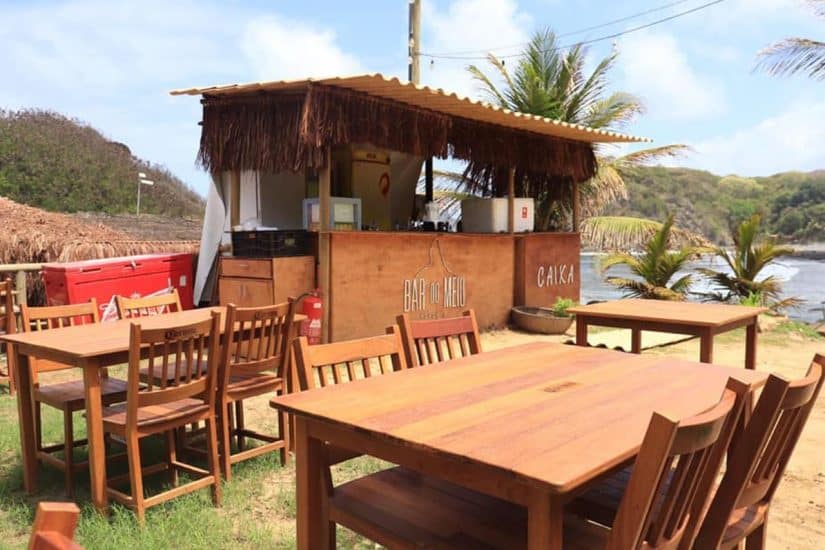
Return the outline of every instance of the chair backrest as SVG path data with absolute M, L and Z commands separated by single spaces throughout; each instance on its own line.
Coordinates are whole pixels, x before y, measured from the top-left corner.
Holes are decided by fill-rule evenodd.
M 0 304 L 3 308 L 2 316 L 0 314 L 0 332 L 11 334 L 16 333 L 16 322 L 14 312 L 13 285 L 11 279 L 7 279 L 0 281 Z
M 293 342 L 293 350 L 297 366 L 300 390 L 304 391 L 352 381 L 408 368 L 399 331 L 397 326 L 391 326 L 386 335 L 319 345 L 310 346 L 306 337 L 297 338 Z M 359 453 L 327 445 L 326 462 L 328 466 L 359 456 Z M 333 490 L 331 474 L 326 468 L 324 472 L 325 482 L 329 491 Z
M 218 387 L 223 391 L 228 387 L 230 376 L 258 374 L 270 370 L 280 377 L 285 377 L 289 348 L 289 339 L 292 332 L 294 313 L 294 300 L 285 303 L 268 306 L 243 308 L 237 307 L 233 304 L 227 305 L 225 324 L 225 343 L 223 350 L 221 382 Z
M 480 353 L 481 349 L 478 327 L 474 312 L 471 308 L 458 317 L 429 320 L 410 320 L 408 314 L 398 315 L 397 322 L 404 345 L 407 362 L 410 367 L 420 366 L 439 362 L 469 355 Z
M 20 307 L 23 332 L 33 332 L 99 322 L 99 312 L 96 300 L 92 298 L 89 302 L 56 306 L 43 306 L 33 307 L 23 304 Z M 40 359 L 31 359 L 30 364 L 35 368 L 33 373 L 67 369 L 71 366 Z
M 122 296 L 116 296 L 116 305 L 119 319 L 137 318 L 182 311 L 182 307 L 177 289 L 173 287 L 172 292 L 160 295 L 135 298 L 131 298 Z
M 138 408 L 161 405 L 185 398 L 202 397 L 206 403 L 213 407 L 216 393 L 217 369 L 219 358 L 220 314 L 214 311 L 209 318 L 195 323 L 181 324 L 171 324 L 160 328 L 142 329 L 139 323 L 131 323 L 127 391 L 127 426 L 136 426 Z M 142 356 L 146 356 L 146 375 L 141 385 Z
M 611 550 L 649 548 L 664 549 L 677 548 L 688 530 L 691 511 L 698 498 L 703 502 L 708 498 L 710 485 L 702 482 L 718 473 L 723 453 L 741 411 L 743 400 L 737 398 L 736 392 L 726 389 L 719 403 L 707 411 L 679 422 L 657 413 L 653 414 L 608 539 L 607 548 Z
M 301 391 L 343 383 L 388 372 L 406 369 L 407 365 L 398 328 L 393 326 L 386 335 L 339 342 L 335 343 L 310 346 L 305 336 L 294 340 L 293 348 L 296 359 L 300 387 Z
M 805 378 L 791 382 L 775 375 L 770 376 L 742 436 L 737 439 L 731 453 L 727 469 L 707 512 L 696 540 L 696 548 L 716 548 L 722 541 L 729 521 L 736 510 L 762 505 L 769 505 L 822 387 L 825 356 L 816 354 Z
M 35 518 L 28 546 L 28 550 L 77 550 L 83 548 L 73 542 L 74 533 L 78 522 L 80 511 L 76 504 L 67 502 L 40 502 L 37 506 Z

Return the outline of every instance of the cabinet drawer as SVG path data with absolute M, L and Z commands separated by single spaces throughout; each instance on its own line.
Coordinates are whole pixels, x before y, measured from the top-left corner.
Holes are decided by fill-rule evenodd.
M 221 277 L 219 280 L 219 300 L 221 305 L 226 305 L 231 303 L 241 307 L 251 307 L 269 305 L 274 304 L 273 285 L 272 280 L 262 280 L 254 279 Z
M 272 270 L 272 261 L 268 259 L 253 259 L 231 258 L 221 259 L 220 275 L 231 277 L 245 277 L 252 278 L 271 279 L 273 275 Z

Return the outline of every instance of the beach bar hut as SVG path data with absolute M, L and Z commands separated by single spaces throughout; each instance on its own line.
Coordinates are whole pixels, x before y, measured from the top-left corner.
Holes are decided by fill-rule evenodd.
M 212 300 L 222 275 L 235 269 L 220 269 L 235 230 L 314 230 L 301 258 L 276 258 L 264 271 L 283 292 L 293 293 L 302 288 L 320 288 L 324 304 L 323 337 L 330 342 L 381 333 L 403 311 L 415 318 L 438 318 L 474 308 L 481 327 L 505 326 L 513 305 L 550 306 L 557 297 L 580 298 L 578 187 L 596 172 L 594 143 L 642 141 L 635 137 L 506 110 L 445 92 L 374 74 L 362 76 L 239 84 L 177 90 L 172 95 L 200 95 L 203 108 L 199 163 L 212 174 L 195 285 L 195 300 Z M 490 179 L 489 190 L 499 201 L 476 204 L 487 232 L 421 231 L 438 225 L 410 223 L 427 214 L 427 201 L 432 199 L 432 175 L 428 174 L 425 194 L 415 195 L 423 161 L 430 156 L 471 162 L 477 176 Z M 573 215 L 571 231 L 532 233 L 534 209 L 514 196 L 515 181 L 528 176 L 568 206 Z M 503 205 L 505 224 L 488 222 Z M 278 290 L 261 299 L 275 299 Z

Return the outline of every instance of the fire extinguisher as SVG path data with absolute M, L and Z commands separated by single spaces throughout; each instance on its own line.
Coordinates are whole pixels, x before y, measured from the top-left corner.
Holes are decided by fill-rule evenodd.
M 307 337 L 309 344 L 321 344 L 321 333 L 323 305 L 319 288 L 313 292 L 303 295 L 303 302 L 302 313 L 307 316 L 307 320 L 302 323 L 300 332 L 301 336 Z

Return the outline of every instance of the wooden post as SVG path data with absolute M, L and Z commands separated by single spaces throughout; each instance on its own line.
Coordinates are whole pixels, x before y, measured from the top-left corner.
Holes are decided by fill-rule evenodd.
M 434 194 L 433 161 L 432 157 L 428 157 L 425 161 L 425 202 L 432 202 L 434 198 Z
M 330 274 L 331 268 L 330 264 L 331 256 L 330 251 L 331 227 L 330 223 L 331 205 L 331 160 L 330 151 L 328 147 L 325 152 L 325 160 L 324 165 L 319 172 L 319 214 L 320 218 L 319 237 L 319 259 L 318 281 L 323 301 L 322 326 L 321 338 L 323 343 L 329 342 L 330 328 Z
M 240 171 L 236 170 L 233 170 L 230 175 L 230 229 L 234 228 L 234 226 L 240 224 L 240 182 L 241 178 Z
M 409 0 L 409 18 L 408 22 L 409 30 L 408 42 L 409 70 L 408 78 L 411 83 L 418 84 L 420 80 L 420 65 L 419 61 L 420 43 L 421 5 L 420 0 Z
M 508 172 L 508 232 L 512 234 L 515 230 L 515 168 L 511 167 Z
M 572 202 L 572 232 L 579 232 L 580 228 L 580 207 L 579 186 L 577 181 L 573 181 L 571 186 Z
M 17 305 L 27 305 L 27 284 L 26 271 L 20 270 L 16 272 L 15 279 L 15 291 L 17 295 Z

